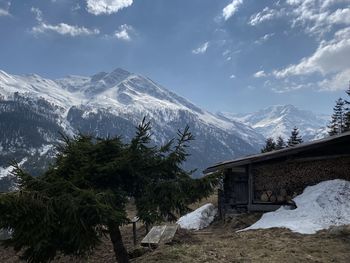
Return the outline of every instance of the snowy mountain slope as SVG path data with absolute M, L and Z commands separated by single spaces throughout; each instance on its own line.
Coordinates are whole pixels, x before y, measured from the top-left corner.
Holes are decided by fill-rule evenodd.
M 20 93 L 22 96 L 34 98 L 42 98 L 52 103 L 57 106 L 60 111 L 66 108 L 70 105 L 79 103 L 77 96 L 71 96 L 70 92 L 68 92 L 60 87 L 56 82 L 48 79 L 43 78 L 37 75 L 33 74 L 21 76 L 10 75 L 5 72 L 0 70 L 0 93 L 5 99 L 12 98 L 16 92 Z
M 177 129 L 182 129 L 188 124 L 196 139 L 192 144 L 190 157 L 186 167 L 191 169 L 196 168 L 203 169 L 209 165 L 218 161 L 256 152 L 263 145 L 264 138 L 253 129 L 241 123 L 223 117 L 219 117 L 196 106 L 185 99 L 166 89 L 148 78 L 128 72 L 122 69 L 117 69 L 109 73 L 102 72 L 90 77 L 78 76 L 70 76 L 56 80 L 49 80 L 36 75 L 15 76 L 0 70 L 0 126 L 7 127 L 2 133 L 0 129 L 0 146 L 2 150 L 0 157 L 0 167 L 6 169 L 9 159 L 15 157 L 24 158 L 28 156 L 37 158 L 42 165 L 35 165 L 40 169 L 53 154 L 53 146 L 59 138 L 58 131 L 63 131 L 69 134 L 73 134 L 77 132 L 90 133 L 100 136 L 122 135 L 127 140 L 133 137 L 136 125 L 146 116 L 151 122 L 153 127 L 153 141 L 160 144 L 176 136 Z M 50 148 L 44 155 L 42 149 Z M 33 163 L 29 157 L 27 163 Z
M 243 123 L 252 127 L 258 132 L 264 135 L 267 139 L 269 137 L 276 138 L 281 135 L 285 139 L 289 138 L 292 130 L 294 126 L 298 127 L 304 140 L 312 140 L 317 138 L 321 138 L 327 135 L 326 126 L 327 126 L 328 116 L 322 115 L 318 115 L 312 112 L 298 109 L 298 108 L 292 105 L 275 105 L 250 114 L 242 114 L 220 113 L 217 115 L 223 116 L 229 119 Z

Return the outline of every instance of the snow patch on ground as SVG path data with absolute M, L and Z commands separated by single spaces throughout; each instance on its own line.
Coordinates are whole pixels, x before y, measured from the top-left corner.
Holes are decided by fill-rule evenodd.
M 288 228 L 294 232 L 298 232 L 304 234 L 312 234 L 323 229 L 327 229 L 331 226 L 336 226 L 350 224 L 350 182 L 343 180 L 337 179 L 335 180 L 325 181 L 313 186 L 307 187 L 301 195 L 297 196 L 294 200 L 297 206 L 295 210 L 290 210 L 286 207 L 282 207 L 276 211 L 264 214 L 261 219 L 251 226 L 243 230 L 258 229 L 264 229 L 276 227 Z
M 208 203 L 199 208 L 192 212 L 187 214 L 180 218 L 177 222 L 177 224 L 179 224 L 181 228 L 185 229 L 194 230 L 199 230 L 208 227 L 213 221 L 217 213 L 217 210 L 213 204 L 209 203 Z

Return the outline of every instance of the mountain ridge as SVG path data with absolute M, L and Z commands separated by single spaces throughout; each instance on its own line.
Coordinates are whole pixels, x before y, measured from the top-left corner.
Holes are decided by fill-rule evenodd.
M 114 135 L 123 135 L 126 141 L 133 137 L 136 125 L 145 117 L 150 120 L 154 129 L 152 136 L 154 143 L 161 144 L 176 136 L 177 129 L 181 129 L 188 125 L 196 138 L 190 148 L 190 155 L 186 168 L 191 170 L 195 168 L 203 169 L 215 162 L 257 152 L 263 143 L 264 137 L 251 128 L 241 123 L 217 116 L 195 105 L 186 99 L 172 92 L 150 79 L 118 68 L 110 73 L 101 72 L 89 77 L 72 75 L 54 80 L 44 78 L 38 75 L 11 75 L 1 70 L 0 74 L 0 122 L 14 128 L 0 135 L 0 146 L 4 150 L 0 156 L 0 168 L 7 169 L 6 163 L 10 157 L 19 156 L 20 161 L 27 157 L 24 167 L 36 158 L 32 156 L 41 157 L 40 163 L 45 163 L 53 156 L 53 144 L 60 138 L 53 133 L 60 131 L 73 135 L 79 131 L 102 137 Z M 36 141 L 32 141 L 26 133 L 26 128 L 20 125 L 22 123 L 33 123 L 37 125 L 31 129 L 31 135 Z M 11 113 L 1 110 L 1 105 L 11 106 Z M 11 134 L 16 134 L 11 142 L 7 141 Z M 46 153 L 42 154 L 42 148 L 51 148 Z M 21 144 L 15 144 L 16 140 L 21 140 Z M 16 119 L 16 124 L 12 123 L 12 119 Z
M 321 114 L 316 114 L 311 111 L 302 110 L 295 106 L 290 104 L 284 105 L 273 105 L 252 113 L 240 114 L 236 114 L 219 112 L 218 114 L 232 120 L 240 122 L 253 128 L 258 132 L 262 134 L 267 138 L 270 137 L 276 139 L 280 136 L 285 139 L 288 139 L 293 128 L 295 127 L 299 128 L 301 134 L 305 141 L 319 139 L 324 137 L 327 135 L 327 131 L 326 127 L 329 116 Z

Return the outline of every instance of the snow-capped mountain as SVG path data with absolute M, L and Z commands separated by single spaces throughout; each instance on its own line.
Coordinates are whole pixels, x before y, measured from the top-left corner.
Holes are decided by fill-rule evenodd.
M 245 114 L 220 113 L 217 115 L 223 116 L 230 120 L 237 121 L 250 126 L 267 138 L 271 137 L 276 139 L 279 135 L 285 139 L 289 138 L 292 130 L 295 126 L 299 128 L 300 133 L 305 141 L 317 139 L 325 137 L 327 134 L 326 128 L 329 117 L 325 115 L 318 115 L 312 112 L 299 109 L 292 105 L 276 105 L 261 110 L 257 112 Z
M 70 76 L 56 80 L 51 80 L 35 75 L 27 75 L 19 76 L 0 71 L 0 174 L 4 174 L 8 166 L 8 161 L 15 159 L 22 162 L 35 173 L 39 173 L 54 153 L 54 146 L 62 132 L 72 135 L 77 132 L 90 133 L 103 137 L 117 134 L 128 140 L 133 137 L 136 125 L 146 116 L 151 122 L 153 127 L 153 139 L 155 143 L 161 144 L 176 136 L 177 129 L 182 129 L 188 124 L 196 139 L 192 144 L 191 155 L 185 168 L 196 168 L 200 170 L 215 162 L 256 152 L 264 142 L 264 137 L 248 126 L 239 122 L 215 115 L 196 106 L 187 100 L 166 89 L 148 78 L 121 69 L 117 69 L 109 73 L 102 72 L 90 77 L 78 76 Z

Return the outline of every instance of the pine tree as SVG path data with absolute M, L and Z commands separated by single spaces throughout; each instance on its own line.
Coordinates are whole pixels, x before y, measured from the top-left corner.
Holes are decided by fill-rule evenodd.
M 189 211 L 188 205 L 210 195 L 219 181 L 218 176 L 214 174 L 201 179 L 192 179 L 191 172 L 185 171 L 181 166 L 188 156 L 187 151 L 189 143 L 193 139 L 188 127 L 183 131 L 178 131 L 178 140 L 172 140 L 161 147 L 156 147 L 151 144 L 150 133 L 150 123 L 143 121 L 131 143 L 125 144 L 119 137 L 103 139 L 80 135 L 73 139 L 64 136 L 64 144 L 58 148 L 59 153 L 54 164 L 41 176 L 33 177 L 15 165 L 14 175 L 18 178 L 18 191 L 0 194 L 0 228 L 12 230 L 12 238 L 6 241 L 6 245 L 14 247 L 17 251 L 24 250 L 23 258 L 30 262 L 46 262 L 54 259 L 58 252 L 68 255 L 83 256 L 94 249 L 100 242 L 102 236 L 109 234 L 117 261 L 121 263 L 129 262 L 127 252 L 123 243 L 120 227 L 129 222 L 126 211 L 128 197 L 133 197 L 136 204 L 137 214 L 144 223 L 149 224 L 169 218 L 175 220 L 175 215 Z
M 284 140 L 280 135 L 277 139 L 276 146 L 276 150 L 278 150 L 282 149 L 286 147 Z
M 267 138 L 266 141 L 266 143 L 264 147 L 264 148 L 261 149 L 261 153 L 271 152 L 272 151 L 276 150 L 276 144 L 274 140 L 272 139 L 274 138 L 269 137 L 271 138 Z
M 292 147 L 298 144 L 303 143 L 302 137 L 300 136 L 299 135 L 299 129 L 296 127 L 294 127 L 291 133 L 291 135 L 287 143 L 288 145 L 288 147 Z
M 341 98 L 339 98 L 336 102 L 336 104 L 333 110 L 332 118 L 330 123 L 328 126 L 329 130 L 328 132 L 330 136 L 340 134 L 345 131 L 346 120 L 344 110 L 345 101 Z
M 327 127 L 328 127 L 328 132 L 329 136 L 333 136 L 338 134 L 338 122 L 337 118 L 335 114 L 332 114 L 330 123 L 329 124 Z
M 349 86 L 347 90 L 346 91 L 347 96 L 348 94 L 348 99 L 345 99 L 344 102 L 345 109 L 344 118 L 344 131 L 350 131 L 350 83 L 349 81 Z

